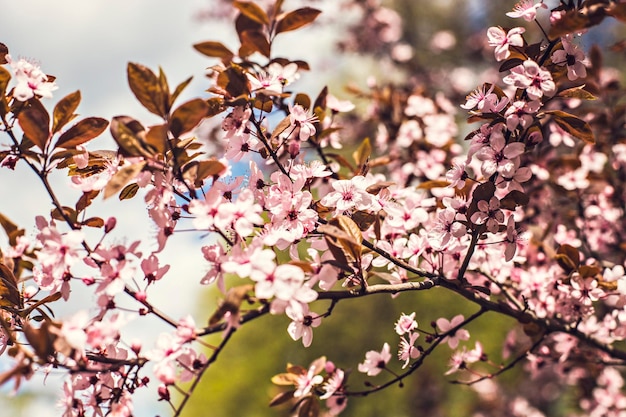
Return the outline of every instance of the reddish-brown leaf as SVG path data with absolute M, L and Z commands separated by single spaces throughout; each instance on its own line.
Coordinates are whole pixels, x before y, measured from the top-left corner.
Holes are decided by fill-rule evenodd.
M 203 118 L 208 114 L 209 107 L 205 100 L 198 98 L 184 103 L 173 111 L 169 126 L 171 133 L 176 137 L 191 130 L 201 122 Z
M 53 112 L 53 119 L 52 132 L 53 134 L 59 131 L 76 116 L 75 112 L 81 100 L 81 94 L 78 90 L 61 99 L 55 106 Z
M 11 236 L 15 235 L 18 230 L 20 230 L 16 224 L 12 222 L 9 218 L 0 213 L 0 224 L 4 230 L 7 236 Z M 15 245 L 15 242 L 11 242 L 10 241 L 11 245 Z
M 124 186 L 138 175 L 142 171 L 146 164 L 146 161 L 142 161 L 137 163 L 125 166 L 115 173 L 104 188 L 104 192 L 103 196 L 105 199 L 113 195 L 124 188 Z
M 155 125 L 150 127 L 145 135 L 145 142 L 159 153 L 161 154 L 165 154 L 168 148 L 167 144 L 168 138 L 168 126 L 165 122 L 164 124 Z
M 207 113 L 207 117 L 212 117 L 226 110 L 226 106 L 224 106 L 224 101 L 222 97 L 212 97 L 207 100 L 208 109 Z
M 234 53 L 224 45 L 222 43 L 215 41 L 206 41 L 193 45 L 194 49 L 206 56 L 220 58 L 226 62 L 230 62 L 234 56 Z
M 361 143 L 358 148 L 354 151 L 352 156 L 358 168 L 366 164 L 371 155 L 372 149 L 369 138 L 365 138 Z
M 54 356 L 55 351 L 53 344 L 57 336 L 50 331 L 50 321 L 46 320 L 42 324 L 40 328 L 36 328 L 30 325 L 29 322 L 25 322 L 22 327 L 24 335 L 36 354 L 41 360 L 46 361 L 50 356 Z
M 593 132 L 589 124 L 583 120 L 571 114 L 558 110 L 550 110 L 545 112 L 545 113 L 553 116 L 553 120 L 565 131 L 572 136 L 580 139 L 589 144 L 594 144 L 595 140 Z
M 99 217 L 91 217 L 81 222 L 82 225 L 90 227 L 99 228 L 103 227 L 105 223 L 103 219 Z
M 310 97 L 306 94 L 302 93 L 298 93 L 295 97 L 294 100 L 294 104 L 297 104 L 302 106 L 303 108 L 308 109 L 311 107 L 311 101 Z
M 242 67 L 233 64 L 228 68 L 220 73 L 217 78 L 217 82 L 218 86 L 225 90 L 228 96 L 227 98 L 242 97 L 246 98 L 249 93 L 249 82 Z
M 607 16 L 603 6 L 595 5 L 590 8 L 585 8 L 579 11 L 577 10 L 571 10 L 567 12 L 552 24 L 549 32 L 549 36 L 552 40 L 575 32 L 579 32 L 582 30 L 598 24 Z
M 518 206 L 524 206 L 528 204 L 529 200 L 528 195 L 518 190 L 514 190 L 510 192 L 500 200 L 500 204 L 502 208 L 509 210 L 514 210 Z
M 282 119 L 274 129 L 271 136 L 271 139 L 274 139 L 284 132 L 285 130 L 291 126 L 291 121 L 289 116 L 286 116 L 286 117 Z
M 146 133 L 144 127 L 136 120 L 128 116 L 116 116 L 111 120 L 110 129 L 111 133 L 118 145 L 120 151 L 123 155 L 131 157 L 136 156 L 143 156 L 149 158 L 153 157 L 156 150 L 145 141 L 145 137 Z
M 170 104 L 173 104 L 182 92 L 189 84 L 192 81 L 193 77 L 191 76 L 179 84 L 174 91 L 171 96 L 170 100 Z
M 138 100 L 148 111 L 161 117 L 166 118 L 169 112 L 168 106 L 169 100 L 169 93 L 168 89 L 164 87 L 162 79 L 158 77 L 148 68 L 140 64 L 133 63 L 129 63 L 127 67 L 127 73 L 129 85 L 133 93 Z
M 0 68 L 0 96 L 2 96 L 3 97 L 6 92 L 7 87 L 9 82 L 11 78 L 11 74 L 5 68 L 1 67 Z
M 298 417 L 318 417 L 320 410 L 320 406 L 316 396 L 311 396 L 305 398 L 300 404 L 298 412 Z
M 0 65 L 3 65 L 8 63 L 7 59 L 6 61 L 6 56 L 9 52 L 8 48 L 5 44 L 1 43 L 0 44 Z
M 0 306 L 7 307 L 13 307 L 22 308 L 23 306 L 21 293 L 18 287 L 18 282 L 12 271 L 4 264 L 0 263 Z
M 250 51 L 255 51 L 260 53 L 264 56 L 269 57 L 271 52 L 271 48 L 269 42 L 267 38 L 261 31 L 253 30 L 248 30 L 240 33 L 240 38 L 242 42 L 242 47 Z
M 560 97 L 572 98 L 576 98 L 584 100 L 596 100 L 598 98 L 588 91 L 584 89 L 585 85 L 571 88 L 559 92 L 558 95 Z
M 264 10 L 254 2 L 250 1 L 236 0 L 233 4 L 239 11 L 249 18 L 261 24 L 265 25 L 269 25 L 269 18 Z
M 130 184 L 129 184 L 123 188 L 119 195 L 119 199 L 120 201 L 133 198 L 135 196 L 139 189 L 139 185 L 136 183 L 132 183 Z
M 562 244 L 557 251 L 557 259 L 561 265 L 561 261 L 564 260 L 563 256 L 568 259 L 564 262 L 573 269 L 577 269 L 580 264 L 580 254 L 578 249 L 568 244 Z
M 295 392 L 295 390 L 289 390 L 291 391 L 282 392 L 275 396 L 270 402 L 269 406 L 271 407 L 282 404 L 294 398 L 293 395 Z
M 197 162 L 193 161 L 185 166 L 183 169 L 183 175 L 186 180 L 193 182 L 195 186 L 200 187 L 206 178 L 217 176 L 223 173 L 226 168 L 221 162 L 215 159 L 210 159 Z
M 26 137 L 42 150 L 45 148 L 50 136 L 49 126 L 50 122 L 50 118 L 48 113 L 41 103 L 37 100 L 31 101 L 31 106 L 19 113 L 18 121 Z
M 279 18 L 275 33 L 280 33 L 294 30 L 311 23 L 316 19 L 321 12 L 320 10 L 309 7 L 304 7 L 287 13 L 280 17 Z
M 272 383 L 276 384 L 277 385 L 285 385 L 283 386 L 291 385 L 295 385 L 300 374 L 292 372 L 286 372 L 288 373 L 283 373 L 275 375 L 271 378 Z
M 75 208 L 76 206 L 76 211 L 79 213 L 85 210 L 99 194 L 100 190 L 91 190 L 93 191 L 84 192 L 77 202 Z
M 61 135 L 58 140 L 56 146 L 68 149 L 70 149 L 89 141 L 100 135 L 107 127 L 109 123 L 106 119 L 95 117 L 90 117 L 80 121 L 62 134 Z

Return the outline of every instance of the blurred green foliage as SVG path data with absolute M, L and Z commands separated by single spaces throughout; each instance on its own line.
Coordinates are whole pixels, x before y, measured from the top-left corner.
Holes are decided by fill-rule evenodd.
M 270 382 L 271 376 L 284 371 L 287 362 L 308 367 L 309 362 L 324 354 L 339 367 L 352 370 L 349 379 L 349 390 L 363 390 L 366 378 L 374 384 L 387 381 L 392 375 L 385 372 L 369 379 L 355 369 L 368 350 L 380 350 L 384 342 L 390 343 L 392 352 L 397 351 L 398 336 L 394 330 L 394 325 L 401 313 L 417 312 L 419 328 L 432 332 L 431 322 L 439 318 L 461 313 L 467 316 L 475 312 L 475 308 L 460 297 L 440 289 L 421 292 L 404 293 L 394 299 L 387 295 L 347 300 L 338 303 L 333 312 L 315 331 L 312 347 L 304 348 L 300 341 L 294 342 L 285 331 L 289 322 L 284 316 L 266 316 L 256 320 L 254 324 L 246 324 L 236 332 L 217 362 L 210 367 L 184 414 L 189 417 L 206 415 L 213 417 L 248 416 L 280 416 L 289 414 L 289 407 L 284 405 L 269 409 L 266 404 L 282 390 Z M 404 387 L 392 387 L 365 398 L 350 398 L 347 409 L 341 414 L 346 417 L 403 416 L 460 416 L 469 411 L 476 400 L 476 392 L 467 386 L 449 384 L 450 378 L 444 377 L 452 350 L 442 345 L 415 373 L 405 380 Z M 502 346 L 502 339 L 514 323 L 510 320 L 488 313 L 467 327 L 473 338 L 464 344 L 473 349 L 475 340 L 480 340 L 491 361 L 501 363 L 498 346 Z M 312 310 L 318 313 L 325 313 L 329 303 L 324 300 L 312 304 Z M 393 357 L 389 367 L 396 371 L 401 371 L 401 362 Z M 423 334 L 417 342 L 427 348 Z

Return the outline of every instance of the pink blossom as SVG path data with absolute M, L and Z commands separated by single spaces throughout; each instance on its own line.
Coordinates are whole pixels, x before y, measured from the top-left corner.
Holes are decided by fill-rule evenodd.
M 410 116 L 424 117 L 429 114 L 434 114 L 437 112 L 434 101 L 428 97 L 424 97 L 423 95 L 414 94 L 409 96 L 407 100 L 407 106 L 405 109 L 405 115 Z
M 287 331 L 293 340 L 297 340 L 302 339 L 302 343 L 304 347 L 308 347 L 312 344 L 313 334 L 312 328 L 318 327 L 321 323 L 321 317 L 314 313 L 310 313 L 307 306 L 303 310 L 303 314 L 292 318 L 293 321 L 289 324 Z
M 495 234 L 498 230 L 499 224 L 504 221 L 504 215 L 500 208 L 500 200 L 494 196 L 488 202 L 485 200 L 480 200 L 477 204 L 478 211 L 471 215 L 471 221 L 478 225 L 485 224 L 488 231 Z
M 322 390 L 324 391 L 324 394 L 320 396 L 320 399 L 328 399 L 341 389 L 344 381 L 344 376 L 345 374 L 343 370 L 338 368 L 336 368 L 332 371 L 332 375 L 328 379 L 322 386 Z
M 413 330 L 417 329 L 418 325 L 414 318 L 416 313 L 414 311 L 411 315 L 407 315 L 403 313 L 398 320 L 395 325 L 395 330 L 398 335 L 403 335 L 408 332 L 412 332 Z
M 142 260 L 141 264 L 141 268 L 148 283 L 151 283 L 159 280 L 166 274 L 170 267 L 170 265 L 166 265 L 159 267 L 159 260 L 155 254 L 151 254 L 148 258 Z
M 402 367 L 403 369 L 407 367 L 411 359 L 415 359 L 419 357 L 421 353 L 418 349 L 414 347 L 415 342 L 419 336 L 419 333 L 415 332 L 409 332 L 408 339 L 405 337 L 401 337 L 400 341 L 398 353 L 398 359 L 405 362 Z
M 513 18 L 520 18 L 520 17 L 529 22 L 535 20 L 537 11 L 539 8 L 543 8 L 547 9 L 547 5 L 543 4 L 543 0 L 541 0 L 536 4 L 534 4 L 534 0 L 520 0 L 514 7 L 513 11 L 506 13 L 507 16 Z
M 466 97 L 466 103 L 460 106 L 467 110 L 471 110 L 475 108 L 482 113 L 486 113 L 499 112 L 508 102 L 508 98 L 506 97 L 499 98 L 493 91 L 495 85 L 486 83 L 473 91 Z
M 64 320 L 59 333 L 60 339 L 55 340 L 55 348 L 66 354 L 68 353 L 65 348 L 65 344 L 69 347 L 83 353 L 87 343 L 87 334 L 85 330 L 89 322 L 89 315 L 85 310 L 81 310 L 68 319 Z
M 563 49 L 556 50 L 552 55 L 552 61 L 556 64 L 561 66 L 566 65 L 567 67 L 567 76 L 570 81 L 573 81 L 579 78 L 585 78 L 587 74 L 586 68 L 583 62 L 585 55 L 583 51 L 576 45 L 566 38 L 562 38 Z
M 446 318 L 441 318 L 437 319 L 436 323 L 437 327 L 442 334 L 449 332 L 454 328 L 460 325 L 464 320 L 464 316 L 460 314 L 452 318 L 449 322 Z M 442 343 L 447 341 L 448 345 L 453 349 L 457 347 L 460 340 L 468 340 L 470 336 L 469 332 L 464 329 L 458 329 L 452 333 L 446 336 L 441 340 Z
M 447 375 L 451 374 L 461 369 L 466 368 L 467 364 L 474 363 L 478 361 L 482 358 L 483 352 L 482 345 L 477 341 L 474 350 L 467 351 L 466 347 L 463 347 L 461 351 L 456 351 L 453 355 L 450 362 L 450 369 L 444 374 Z
M 366 210 L 370 208 L 374 201 L 371 194 L 366 191 L 367 183 L 366 179 L 362 176 L 356 176 L 349 180 L 336 180 L 331 183 L 334 190 L 323 197 L 320 203 L 327 207 L 335 207 L 337 215 L 353 208 L 357 210 Z
M 446 180 L 451 184 L 448 186 L 455 188 L 462 189 L 465 185 L 466 180 L 468 176 L 465 170 L 466 166 L 467 165 L 463 162 L 459 163 L 454 163 L 452 168 L 446 172 Z
M 234 137 L 239 137 L 243 138 L 249 136 L 249 119 L 252 113 L 250 108 L 241 106 L 237 106 L 226 116 L 222 122 L 222 128 L 226 133 L 225 138 L 230 139 Z
M 284 66 L 276 62 L 272 62 L 267 69 L 268 73 L 271 78 L 275 78 L 284 86 L 288 85 L 296 81 L 301 76 L 298 72 L 298 66 L 296 63 L 292 62 Z
M 225 232 L 230 226 L 242 237 L 246 237 L 251 235 L 255 225 L 260 225 L 264 222 L 260 215 L 262 211 L 262 207 L 254 201 L 254 195 L 252 191 L 248 189 L 244 189 L 240 193 L 236 201 L 231 203 L 223 203 L 218 206 L 216 212 L 214 219 L 214 223 L 217 228 Z
M 301 141 L 305 141 L 316 133 L 315 123 L 319 121 L 316 115 L 312 114 L 311 109 L 306 110 L 301 105 L 297 104 L 290 108 L 290 114 L 289 116 L 291 125 L 289 129 L 291 133 L 291 136 L 296 137 Z
M 482 161 L 481 170 L 484 176 L 488 177 L 492 175 L 500 169 L 505 169 L 515 164 L 515 159 L 524 153 L 525 149 L 525 145 L 521 142 L 514 142 L 506 143 L 504 136 L 500 135 L 490 135 L 489 146 L 483 146 L 476 154 L 476 158 Z
M 320 375 L 316 375 L 316 366 L 311 366 L 305 375 L 304 373 L 298 377 L 296 383 L 296 389 L 293 395 L 295 398 L 299 398 L 309 394 L 312 388 L 322 383 L 324 378 Z
M 47 98 L 52 98 L 52 92 L 59 87 L 53 82 L 48 81 L 48 76 L 40 69 L 39 65 L 30 62 L 22 58 L 17 61 L 13 60 L 10 55 L 6 55 L 5 59 L 11 66 L 14 72 L 17 84 L 14 88 L 13 95 L 17 101 L 26 101 L 35 96 L 39 96 Z
M 348 112 L 352 111 L 355 107 L 353 103 L 348 100 L 340 100 L 332 94 L 328 94 L 326 98 L 326 105 L 331 111 L 336 113 L 341 112 Z
M 283 83 L 284 79 L 281 74 L 276 72 L 271 73 L 260 71 L 254 74 L 250 73 L 246 73 L 252 91 L 255 92 L 261 90 L 270 95 L 278 95 L 282 93 L 283 89 Z
M 390 347 L 388 343 L 384 343 L 382 350 L 380 352 L 372 350 L 366 353 L 364 362 L 358 365 L 358 371 L 364 373 L 365 373 L 369 376 L 373 376 L 377 375 L 384 369 L 391 358 Z
M 533 100 L 538 99 L 545 95 L 551 97 L 556 91 L 556 86 L 549 71 L 542 69 L 534 60 L 527 59 L 524 63 L 512 68 L 509 75 L 503 78 L 504 82 L 517 88 L 525 89 L 530 99 Z
M 487 32 L 488 42 L 490 46 L 495 46 L 495 57 L 498 62 L 508 58 L 512 52 L 508 51 L 510 46 L 515 46 L 519 47 L 523 46 L 524 42 L 521 34 L 525 32 L 525 29 L 521 27 L 517 27 L 512 29 L 507 32 L 501 27 L 490 27 Z

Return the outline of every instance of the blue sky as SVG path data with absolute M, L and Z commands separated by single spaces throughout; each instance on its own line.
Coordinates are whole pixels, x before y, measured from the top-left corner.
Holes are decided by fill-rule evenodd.
M 8 46 L 13 58 L 25 58 L 39 62 L 44 72 L 56 76 L 59 88 L 52 99 L 43 101 L 50 110 L 59 99 L 76 90 L 81 90 L 82 102 L 77 111 L 81 117 L 98 116 L 109 119 L 116 115 L 129 115 L 148 125 L 159 122 L 158 118 L 144 110 L 133 97 L 126 81 L 126 66 L 129 61 L 140 63 L 156 71 L 160 65 L 167 75 L 171 88 L 191 75 L 195 78 L 180 99 L 179 103 L 196 96 L 206 97 L 205 68 L 216 63 L 196 52 L 191 45 L 206 40 L 219 40 L 235 49 L 234 32 L 227 24 L 216 22 L 200 22 L 193 18 L 200 9 L 210 7 L 213 0 L 189 0 L 183 1 L 161 0 L 24 0 L 16 1 L 0 0 L 2 11 L 0 15 L 0 41 Z M 175 235 L 163 254 L 165 262 L 171 263 L 176 275 L 155 294 L 155 304 L 176 318 L 181 317 L 195 301 L 200 287 L 198 283 L 205 271 L 200 251 L 199 236 Z M 35 215 L 49 213 L 49 201 L 34 174 L 19 163 L 16 172 L 0 169 L 0 195 L 4 196 L 0 211 L 33 235 Z M 117 240 L 129 243 L 137 239 L 148 241 L 155 233 L 140 199 L 120 203 L 114 197 L 104 202 L 98 201 L 91 215 L 99 215 L 104 218 L 113 215 L 118 217 Z M 58 416 L 61 412 L 50 404 L 60 392 L 62 377 L 53 373 L 43 385 L 40 377 L 24 387 L 26 393 L 34 394 L 42 401 L 28 400 L 29 406 L 22 411 L 24 416 Z M 331 47 L 328 37 L 312 31 L 302 33 L 295 44 L 285 43 L 276 45 L 286 52 L 282 56 L 310 59 Z M 168 414 L 163 402 L 155 406 L 156 381 L 147 393 L 136 398 L 136 415 Z M 64 173 L 58 171 L 52 178 L 63 204 L 74 205 L 77 196 Z M 324 78 L 304 76 L 295 88 L 304 88 L 313 96 L 324 86 Z M 160 328 L 147 326 L 143 323 L 132 328 L 133 334 L 142 337 L 156 336 Z M 64 305 L 61 301 L 54 307 L 58 318 L 71 314 L 75 305 Z M 106 131 L 94 144 L 111 149 L 114 143 Z M 4 408 L 3 401 L 17 402 L 0 396 L 0 408 Z M 86 296 L 84 309 L 93 301 Z M 0 370 L 8 364 L 0 359 Z M 6 241 L 0 238 L 0 248 L 4 247 Z M 178 302 L 172 302 L 172 294 L 176 294 Z M 0 143 L 7 143 L 7 138 L 0 138 Z

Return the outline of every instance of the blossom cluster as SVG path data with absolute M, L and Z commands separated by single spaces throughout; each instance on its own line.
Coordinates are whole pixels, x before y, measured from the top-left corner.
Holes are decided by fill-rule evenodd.
M 0 154 L 4 168 L 23 162 L 39 176 L 54 206 L 49 218 L 37 216 L 34 238 L 2 216 L 0 221 L 9 239 L 0 264 L 0 352 L 8 352 L 15 365 L 0 380 L 20 382 L 35 372 L 56 368 L 68 372 L 60 405 L 65 416 L 99 415 L 132 416 L 132 394 L 155 378 L 158 386 L 148 386 L 179 415 L 196 386 L 238 328 L 265 314 L 284 315 L 291 321 L 283 331 L 307 348 L 314 343 L 314 329 L 331 320 L 335 305 L 356 298 L 440 288 L 466 300 L 475 313 L 456 311 L 446 317 L 431 317 L 431 328 L 421 325 L 430 313 L 418 309 L 397 319 L 399 374 L 393 370 L 391 343 L 365 353 L 356 370 L 368 377 L 391 377 L 382 388 L 404 380 L 445 345 L 453 350 L 446 375 L 465 374 L 469 385 L 490 380 L 523 361 L 526 373 L 563 390 L 584 380 L 589 388 L 577 397 L 580 413 L 607 416 L 624 410 L 623 379 L 618 369 L 626 359 L 620 344 L 626 338 L 625 205 L 626 152 L 623 107 L 595 106 L 593 101 L 618 103 L 624 90 L 604 73 L 600 59 L 579 47 L 578 35 L 607 16 L 624 17 L 624 8 L 609 2 L 596 17 L 597 5 L 562 3 L 550 12 L 550 30 L 538 20 L 546 4 L 522 0 L 506 16 L 539 25 L 543 40 L 529 44 L 529 27 L 490 27 L 483 36 L 502 73 L 498 83 L 482 83 L 459 104 L 421 84 L 400 87 L 372 81 L 358 95 L 368 101 L 364 115 L 358 115 L 353 101 L 336 98 L 326 87 L 315 98 L 291 91 L 309 68 L 307 63 L 277 57 L 273 39 L 313 22 L 320 11 L 309 7 L 281 12 L 282 1 L 265 8 L 249 2 L 234 2 L 240 46 L 236 52 L 213 40 L 193 45 L 197 51 L 220 62 L 209 69 L 209 96 L 174 105 L 186 82 L 171 90 L 164 75 L 132 62 L 128 67 L 129 86 L 140 103 L 163 122 L 148 127 L 129 116 L 83 119 L 70 126 L 81 94 L 66 95 L 49 114 L 41 100 L 51 98 L 57 84 L 34 64 L 2 55 L 12 73 L 0 66 L 2 100 L 1 126 L 11 142 Z M 218 287 L 221 299 L 208 320 L 173 319 L 153 304 L 152 293 L 175 272 L 160 257 L 172 234 L 191 231 L 202 239 L 197 252 L 205 270 L 193 278 L 201 285 Z M 325 401 L 328 415 L 340 414 L 350 396 L 365 396 L 380 389 L 370 383 L 365 391 L 349 391 L 346 372 L 322 356 L 306 368 L 291 364 L 271 381 L 294 388 L 275 397 L 271 406 L 293 401 L 300 415 L 318 416 L 320 399 Z M 110 235 L 117 220 L 89 216 L 90 207 L 98 196 L 131 199 L 140 194 L 157 231 L 151 252 L 139 241 L 114 242 Z M 518 323 L 503 345 L 505 364 L 495 364 L 468 326 L 490 312 L 506 316 Z M 401 45 L 399 15 L 383 7 L 365 12 L 363 30 L 387 45 Z M 152 349 L 123 335 L 128 322 L 154 317 L 171 329 L 159 334 Z M 47 313 L 59 299 L 72 303 L 77 284 L 93 292 L 93 308 L 60 320 Z M 212 156 L 194 134 L 194 128 L 211 117 L 218 121 L 224 153 Z M 74 205 L 61 203 L 47 180 L 53 168 L 67 169 L 72 187 L 81 194 Z M 469 121 L 481 123 L 466 136 L 466 147 L 456 142 L 458 108 L 469 112 Z M 108 128 L 119 149 L 112 151 L 89 151 L 86 145 Z M 526 397 L 509 402 L 508 414 L 541 413 Z M 203 337 L 222 333 L 219 344 L 209 344 Z M 180 392 L 184 400 L 177 406 L 171 392 Z

